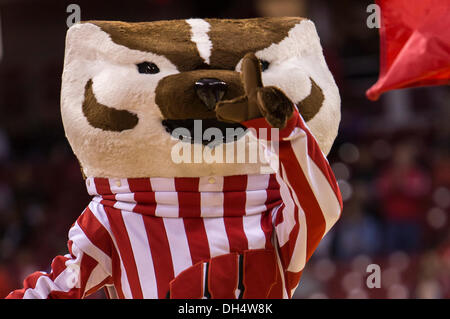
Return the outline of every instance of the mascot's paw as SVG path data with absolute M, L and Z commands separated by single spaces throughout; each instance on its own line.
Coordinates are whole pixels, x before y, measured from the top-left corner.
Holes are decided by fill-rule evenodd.
M 293 104 L 287 96 L 279 89 L 272 86 L 259 88 L 257 92 L 257 97 L 258 105 L 262 114 L 266 119 L 269 124 L 273 127 L 280 128 L 284 128 L 289 118 L 292 116 L 294 108 Z
M 219 102 L 216 106 L 216 115 L 219 120 L 227 122 L 235 122 L 239 123 L 260 117 L 264 117 L 272 127 L 281 128 L 285 127 L 288 119 L 292 116 L 294 109 L 294 105 L 284 92 L 278 88 L 273 86 L 264 87 L 262 83 L 261 74 L 261 65 L 259 60 L 254 53 L 249 53 L 243 58 L 242 65 L 241 77 L 246 95 L 231 100 Z

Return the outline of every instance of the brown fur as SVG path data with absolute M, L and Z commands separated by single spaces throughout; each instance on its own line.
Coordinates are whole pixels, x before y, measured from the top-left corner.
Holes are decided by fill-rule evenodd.
M 311 82 L 311 91 L 309 95 L 301 101 L 297 103 L 299 110 L 304 120 L 307 122 L 310 120 L 318 113 L 322 106 L 325 98 L 322 90 L 316 83 L 312 78 L 310 78 Z
M 111 131 L 120 132 L 125 130 L 134 128 L 138 122 L 138 117 L 134 114 L 125 110 L 119 110 L 103 105 L 98 102 L 92 89 L 92 81 L 90 78 L 85 87 L 85 97 L 82 106 L 83 113 L 91 126 L 107 131 Z
M 216 118 L 215 112 L 208 109 L 198 97 L 195 92 L 194 85 L 195 81 L 204 78 L 212 77 L 217 78 L 227 83 L 228 88 L 222 100 L 228 100 L 243 95 L 244 91 L 240 79 L 239 73 L 234 71 L 220 70 L 195 70 L 197 71 L 185 72 L 169 76 L 160 80 L 156 89 L 156 103 L 159 107 L 165 119 L 201 119 Z
M 208 34 L 213 44 L 212 53 L 210 59 L 210 64 L 212 68 L 225 69 L 234 69 L 239 61 L 247 52 L 254 52 L 269 47 L 270 45 L 278 43 L 286 37 L 292 28 L 303 20 L 302 18 L 264 18 L 236 20 L 228 19 L 204 19 L 211 25 L 211 29 Z
M 285 127 L 288 119 L 292 116 L 293 112 L 293 104 L 290 99 L 286 96 L 284 92 L 276 87 L 268 86 L 269 87 L 260 88 L 257 93 L 258 106 L 260 104 L 260 111 L 267 121 L 272 127 L 281 128 Z
M 240 123 L 250 119 L 256 118 L 262 116 L 260 112 L 258 107 L 250 107 L 249 100 L 247 95 L 243 95 L 234 99 L 220 102 L 216 106 L 216 115 L 219 120 L 223 122 L 234 123 Z
M 196 69 L 204 63 L 197 50 L 196 44 L 190 40 L 191 35 L 190 26 L 185 20 L 173 20 L 169 21 L 144 22 L 134 23 L 130 23 L 115 21 L 89 21 L 85 22 L 97 25 L 105 32 L 109 34 L 114 43 L 125 46 L 131 49 L 154 53 L 162 55 L 175 64 L 181 72 Z
M 204 63 L 197 50 L 196 44 L 190 40 L 191 36 L 191 26 L 184 20 L 178 20 L 147 22 L 130 23 L 115 21 L 87 21 L 84 23 L 91 23 L 97 25 L 105 32 L 109 34 L 113 42 L 136 50 L 151 52 L 165 56 L 182 72 L 196 69 L 205 68 L 234 70 L 240 59 L 248 52 L 254 52 L 268 47 L 274 43 L 278 43 L 286 37 L 290 29 L 303 20 L 303 18 L 265 18 L 234 20 L 230 19 L 204 19 L 212 26 L 208 34 L 213 44 L 212 52 L 209 66 Z
M 288 119 L 292 116 L 293 110 L 293 104 L 289 98 L 279 89 L 272 86 L 266 87 L 258 88 L 253 96 L 241 96 L 232 100 L 228 101 L 219 102 L 216 109 L 218 119 L 224 122 L 240 123 L 243 122 L 260 117 L 265 117 L 268 123 L 272 126 L 278 128 L 284 128 Z

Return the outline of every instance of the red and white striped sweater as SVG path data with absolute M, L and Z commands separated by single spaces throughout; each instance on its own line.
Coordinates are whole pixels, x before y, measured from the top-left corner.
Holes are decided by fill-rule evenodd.
M 290 298 L 299 282 L 302 270 L 320 241 L 340 216 L 343 205 L 338 187 L 328 162 L 299 114 L 295 111 L 286 128 L 280 131 L 279 155 L 279 173 L 268 175 L 217 176 L 194 178 L 144 178 L 122 179 L 86 178 L 88 192 L 95 197 L 70 229 L 68 242 L 69 254 L 53 259 L 51 273 L 36 272 L 24 279 L 24 288 L 10 293 L 7 298 L 82 298 L 104 287 L 110 298 Z M 248 127 L 268 128 L 267 122 L 262 118 L 243 123 Z

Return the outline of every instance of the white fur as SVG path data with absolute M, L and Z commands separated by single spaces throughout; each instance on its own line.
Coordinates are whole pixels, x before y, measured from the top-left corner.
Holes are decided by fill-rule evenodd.
M 212 47 L 212 43 L 208 35 L 210 28 L 210 24 L 202 19 L 189 19 L 185 21 L 191 26 L 191 41 L 195 43 L 197 47 L 198 51 L 200 55 L 207 64 L 211 63 L 210 62 L 210 58 Z

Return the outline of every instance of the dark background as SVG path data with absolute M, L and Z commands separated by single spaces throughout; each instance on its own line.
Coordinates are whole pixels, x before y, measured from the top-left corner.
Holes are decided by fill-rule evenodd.
M 81 8 L 81 19 L 137 21 L 199 17 L 240 18 L 283 15 L 308 17 L 316 23 L 327 61 L 341 91 L 342 105 L 342 119 L 339 135 L 329 157 L 344 198 L 344 211 L 341 219 L 332 231 L 326 236 L 306 268 L 295 298 L 450 298 L 450 220 L 449 104 L 450 96 L 448 87 L 433 87 L 396 91 L 386 94 L 377 102 L 368 102 L 364 92 L 377 81 L 379 44 L 378 29 L 368 29 L 366 8 L 373 1 L 351 0 L 329 1 L 276 0 L 198 1 L 164 0 L 130 1 L 81 1 L 75 1 Z M 52 258 L 59 254 L 66 254 L 67 231 L 89 201 L 77 162 L 64 135 L 59 108 L 59 98 L 64 50 L 68 1 L 54 0 L 0 0 L 2 58 L 0 62 L 0 297 L 6 296 L 11 290 L 19 288 L 25 276 L 36 270 L 48 271 Z M 367 265 L 377 263 L 381 270 L 381 288 L 367 288 Z M 92 298 L 104 298 L 103 292 L 98 292 Z

